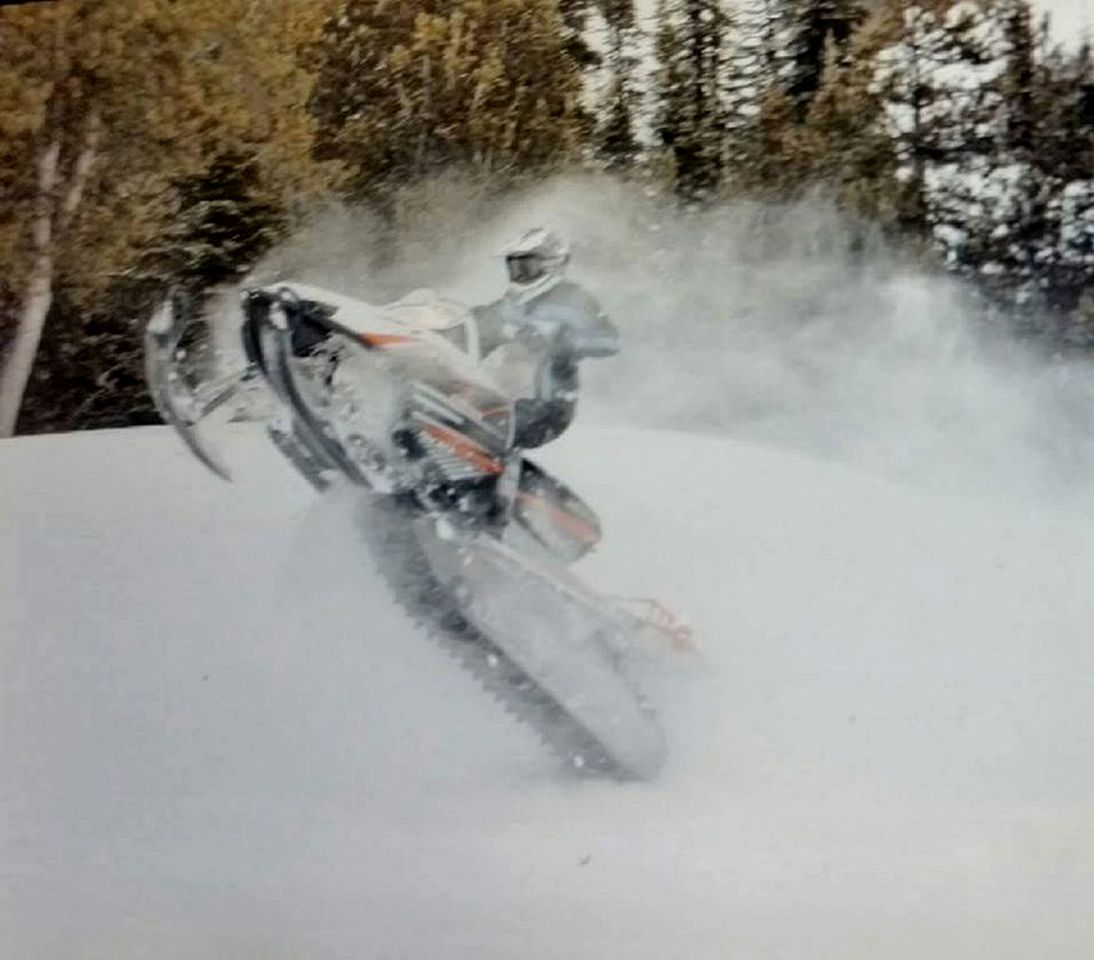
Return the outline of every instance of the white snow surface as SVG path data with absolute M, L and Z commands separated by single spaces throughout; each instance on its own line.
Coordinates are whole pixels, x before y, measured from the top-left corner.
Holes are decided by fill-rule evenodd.
M 608 534 L 582 572 L 612 592 L 657 595 L 690 616 L 703 646 L 691 697 L 666 714 L 674 759 L 662 779 L 647 785 L 566 782 L 530 734 L 505 716 L 389 600 L 365 558 L 345 498 L 317 499 L 258 437 L 237 439 L 238 482 L 229 487 L 206 475 L 164 428 L 16 440 L 0 444 L 0 956 L 7 958 L 529 958 L 1082 958 L 1094 952 L 1094 669 L 1094 525 L 1086 511 L 925 491 L 799 454 L 701 435 L 579 426 L 542 458 L 601 511 Z

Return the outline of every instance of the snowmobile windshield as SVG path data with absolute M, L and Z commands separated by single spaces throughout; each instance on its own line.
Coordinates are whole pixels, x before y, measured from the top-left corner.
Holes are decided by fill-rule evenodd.
M 509 255 L 506 260 L 509 278 L 512 283 L 520 285 L 532 284 L 544 276 L 546 269 L 542 258 L 538 256 L 529 254 Z
M 441 336 L 453 344 L 460 350 L 466 353 L 469 349 L 466 325 L 461 324 L 438 331 Z

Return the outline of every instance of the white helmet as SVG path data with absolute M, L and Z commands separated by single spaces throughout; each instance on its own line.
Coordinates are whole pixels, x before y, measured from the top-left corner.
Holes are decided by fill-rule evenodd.
M 570 257 L 570 251 L 566 242 L 549 230 L 537 228 L 528 231 L 506 249 L 505 256 L 507 270 L 510 282 L 514 287 L 524 290 L 551 286 L 561 278 Z

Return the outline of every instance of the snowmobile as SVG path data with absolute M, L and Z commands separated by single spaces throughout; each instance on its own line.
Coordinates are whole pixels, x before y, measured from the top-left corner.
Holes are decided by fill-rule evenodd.
M 148 325 L 146 336 L 147 377 L 158 410 L 200 461 L 223 479 L 231 476 L 204 427 L 211 414 L 244 399 L 249 419 L 261 418 L 273 443 L 318 491 L 346 482 L 359 489 L 364 538 L 397 601 L 519 718 L 532 724 L 546 743 L 575 771 L 626 779 L 655 777 L 666 759 L 666 739 L 653 709 L 639 687 L 642 668 L 671 649 L 688 649 L 691 635 L 665 608 L 648 600 L 643 608 L 598 594 L 568 568 L 596 545 L 602 534 L 597 516 L 574 492 L 518 450 L 515 401 L 483 368 L 473 313 L 426 290 L 381 307 L 297 282 L 244 289 L 237 327 L 242 346 L 232 373 L 219 378 L 212 373 L 223 351 L 198 334 L 202 322 L 180 297 L 170 297 Z

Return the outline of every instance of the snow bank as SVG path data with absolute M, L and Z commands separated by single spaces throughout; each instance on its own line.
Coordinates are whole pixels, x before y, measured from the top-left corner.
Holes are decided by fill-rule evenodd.
M 203 474 L 165 430 L 6 441 L 0 448 L 2 610 L 0 614 L 0 954 L 39 958 L 649 957 L 930 958 L 1087 957 L 1094 943 L 1088 908 L 1094 894 L 1091 597 L 1094 527 L 1076 505 L 1055 511 L 1002 498 L 933 494 L 783 451 L 684 434 L 579 427 L 544 457 L 603 513 L 608 537 L 585 573 L 620 594 L 655 592 L 691 615 L 705 649 L 693 697 L 668 715 L 675 760 L 663 780 L 645 787 L 561 783 L 531 736 L 505 719 L 390 603 L 370 572 L 344 502 L 319 502 L 262 443 L 238 441 L 238 484 L 228 487 Z

